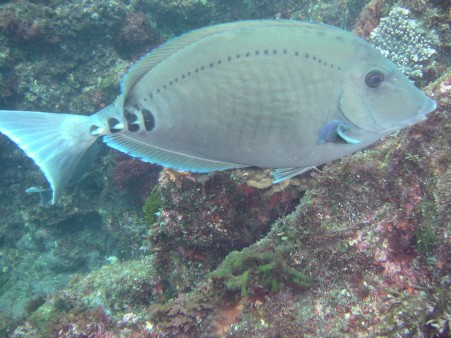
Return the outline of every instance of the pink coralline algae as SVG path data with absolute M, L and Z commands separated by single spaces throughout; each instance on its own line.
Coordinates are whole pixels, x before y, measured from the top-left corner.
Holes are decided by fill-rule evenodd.
M 148 19 L 144 13 L 129 12 L 126 15 L 117 34 L 115 42 L 116 49 L 120 55 L 127 57 L 136 57 L 147 51 L 152 49 L 152 47 L 161 42 L 159 36 L 151 26 Z
M 111 178 L 114 185 L 118 187 L 119 189 L 128 191 L 134 194 L 137 199 L 142 202 L 149 192 L 152 186 L 156 183 L 159 167 L 142 161 L 138 159 L 132 158 L 124 155 L 120 155 L 116 162 L 111 174 Z

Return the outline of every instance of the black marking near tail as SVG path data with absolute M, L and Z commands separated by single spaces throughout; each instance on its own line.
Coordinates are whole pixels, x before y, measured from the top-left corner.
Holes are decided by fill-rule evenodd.
M 120 121 L 118 119 L 114 118 L 109 118 L 108 121 L 108 125 L 111 133 L 116 133 L 120 131 L 121 131 L 121 129 L 117 129 L 114 127 L 120 123 Z
M 140 127 L 139 123 L 137 123 L 138 119 L 137 115 L 132 113 L 128 111 L 125 111 L 125 114 L 124 114 L 127 121 L 127 129 L 131 132 L 135 132 L 139 131 Z
M 142 112 L 144 123 L 145 128 L 147 131 L 151 131 L 155 126 L 155 120 L 153 115 L 149 110 L 145 109 L 143 109 Z

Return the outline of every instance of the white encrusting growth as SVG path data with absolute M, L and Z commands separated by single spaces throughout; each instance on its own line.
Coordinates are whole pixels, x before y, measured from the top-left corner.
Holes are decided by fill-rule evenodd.
M 389 14 L 389 16 L 381 19 L 379 24 L 371 34 L 370 39 L 371 43 L 386 57 L 392 60 L 407 77 L 414 78 L 421 78 L 423 74 L 423 69 L 425 65 L 433 62 L 433 57 L 436 51 L 433 47 L 439 45 L 439 39 L 437 33 L 432 30 L 426 30 L 421 23 L 410 18 L 411 14 L 409 10 L 401 7 L 394 7 Z

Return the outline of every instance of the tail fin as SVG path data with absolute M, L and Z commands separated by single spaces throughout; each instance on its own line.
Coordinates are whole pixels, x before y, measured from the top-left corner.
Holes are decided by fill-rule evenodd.
M 0 110 L 0 132 L 6 135 L 13 141 L 38 165 L 48 181 L 53 192 L 50 204 L 54 204 L 70 177 L 85 152 L 96 139 L 96 136 L 91 135 L 90 130 L 92 122 L 89 116 L 23 111 L 4 111 Z

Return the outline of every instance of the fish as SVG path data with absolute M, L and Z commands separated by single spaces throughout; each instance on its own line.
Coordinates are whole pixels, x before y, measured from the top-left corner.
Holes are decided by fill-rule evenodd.
M 120 84 L 120 94 L 113 103 L 89 116 L 75 114 L 4 110 L 0 110 L 0 131 L 18 145 L 39 167 L 49 183 L 51 194 L 49 204 L 55 203 L 86 152 L 99 137 L 109 146 L 133 157 L 180 171 L 203 173 L 248 167 L 273 168 L 274 184 L 291 178 L 317 166 L 351 154 L 372 144 L 386 135 L 426 119 L 428 114 L 436 109 L 436 103 L 415 86 L 395 65 L 364 40 L 347 31 L 326 24 L 285 20 L 252 20 L 214 25 L 192 31 L 168 41 L 142 58 L 127 71 Z

